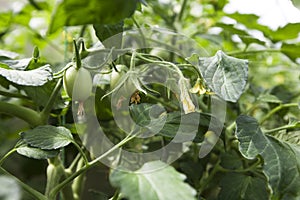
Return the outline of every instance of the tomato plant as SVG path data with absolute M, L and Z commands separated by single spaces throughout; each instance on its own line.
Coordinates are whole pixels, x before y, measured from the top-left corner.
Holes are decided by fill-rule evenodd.
M 299 37 L 300 23 L 289 23 L 275 30 L 259 23 L 259 17 L 253 14 L 225 13 L 229 1 L 197 1 L 177 0 L 173 1 L 145 0 L 62 0 L 22 1 L 17 0 L 6 3 L 0 10 L 0 138 L 0 199 L 64 199 L 68 200 L 91 199 L 127 199 L 131 200 L 206 199 L 234 200 L 245 199 L 300 199 L 300 137 L 299 102 L 300 98 L 299 69 L 300 52 Z

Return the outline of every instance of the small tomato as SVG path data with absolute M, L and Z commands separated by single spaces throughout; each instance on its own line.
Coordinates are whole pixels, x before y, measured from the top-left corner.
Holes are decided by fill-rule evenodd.
M 118 71 L 118 73 L 114 68 L 111 73 L 110 85 L 111 89 L 115 88 L 117 85 L 120 79 L 125 73 L 125 69 L 126 69 L 128 68 L 124 65 L 116 65 L 116 67 Z
M 83 67 L 78 68 L 77 70 L 75 63 L 69 63 L 70 67 L 66 70 L 63 79 L 63 85 L 66 92 L 69 97 L 76 101 L 85 101 L 90 95 L 92 91 L 92 79 L 91 75 L 89 71 Z M 74 93 L 74 88 L 76 91 L 76 93 Z

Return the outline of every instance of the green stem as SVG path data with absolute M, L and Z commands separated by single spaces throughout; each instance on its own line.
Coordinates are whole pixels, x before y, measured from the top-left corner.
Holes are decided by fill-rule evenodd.
M 142 38 L 142 46 L 145 47 L 146 47 L 146 42 L 144 33 L 142 31 L 140 26 L 133 16 L 131 18 L 133 22 L 136 26 L 138 29 L 138 31 Z
M 84 185 L 86 178 L 85 174 L 82 174 L 80 175 L 76 178 L 74 180 L 72 184 L 72 189 L 74 197 L 75 200 L 80 200 L 81 198 L 84 187 Z M 84 159 L 80 159 L 77 165 L 77 167 L 76 171 L 82 168 L 85 164 L 85 163 Z
M 42 121 L 40 117 L 39 113 L 33 110 L 19 105 L 11 104 L 6 102 L 0 101 L 0 113 L 2 113 L 14 116 L 19 118 L 25 121 L 31 125 L 33 127 L 37 126 L 42 124 Z
M 171 62 L 165 61 L 161 61 L 153 60 L 146 58 L 140 54 L 137 54 L 137 57 L 143 60 L 151 63 L 155 63 L 161 65 L 165 65 L 172 66 L 176 72 L 181 76 L 179 77 L 183 77 L 183 75 L 181 71 L 177 65 Z
M 188 0 L 183 0 L 183 1 L 180 12 L 179 13 L 178 17 L 178 21 L 181 21 L 186 7 L 187 1 Z
M 0 95 L 8 97 L 17 98 L 25 99 L 29 100 L 30 98 L 24 95 L 17 93 L 12 93 L 4 91 L 0 91 Z
M 262 124 L 273 115 L 277 112 L 281 110 L 282 109 L 290 107 L 297 107 L 299 106 L 298 103 L 290 103 L 286 104 L 282 104 L 278 106 L 273 109 L 262 118 L 259 122 L 260 126 Z
M 78 70 L 81 66 L 81 60 L 78 47 L 77 46 L 76 40 L 74 38 L 73 42 L 75 50 L 75 55 L 76 63 L 76 67 Z
M 247 168 L 239 169 L 228 169 L 224 168 L 220 165 L 218 165 L 218 170 L 222 172 L 230 172 L 239 173 L 243 173 L 251 171 L 254 171 L 257 167 L 257 166 L 261 164 L 262 160 L 261 162 L 261 159 L 257 159 L 257 161 L 248 167 Z
M 16 152 L 16 150 L 18 149 L 14 148 L 12 149 L 3 156 L 0 161 L 0 168 L 4 162 L 9 156 L 15 152 Z
M 118 148 L 120 147 L 132 139 L 137 135 L 135 133 L 134 135 L 128 134 L 125 138 L 113 147 L 94 160 L 89 162 L 88 165 L 86 165 L 77 171 L 60 183 L 55 187 L 54 187 L 50 193 L 50 200 L 55 199 L 56 196 L 58 192 L 77 177 L 88 170 L 89 169 L 94 166 L 102 159 Z
M 71 173 L 75 168 L 77 164 L 81 157 L 81 153 L 78 153 L 76 157 L 75 157 L 70 165 L 66 170 L 66 171 Z
M 283 126 L 268 130 L 266 130 L 262 131 L 266 134 L 272 134 L 282 130 L 297 128 L 298 128 L 300 127 L 299 124 L 293 124 L 291 125 L 287 125 Z
M 56 99 L 58 94 L 60 91 L 62 84 L 62 78 L 60 78 L 57 83 L 47 103 L 47 104 L 44 108 L 40 114 L 42 122 L 45 123 L 47 122 L 49 116 Z
M 220 161 L 217 161 L 219 162 L 215 164 L 212 170 L 208 176 L 207 178 L 203 179 L 200 180 L 199 189 L 199 190 L 200 195 L 209 184 L 212 179 L 213 179 L 215 175 L 219 170 L 220 169 L 219 166 Z
M 43 9 L 33 0 L 28 0 L 31 5 L 36 9 L 40 11 L 41 10 Z
M 83 151 L 81 147 L 74 141 L 72 142 L 74 145 L 78 150 L 82 157 L 86 166 L 87 164 L 88 166 L 89 162 L 87 158 L 86 155 Z
M 13 175 L 11 174 L 3 168 L 1 167 L 0 166 L 0 171 L 5 174 L 12 177 L 21 187 L 33 197 L 35 198 L 33 199 L 40 200 L 49 200 L 44 195 L 32 188 L 28 185 L 23 182 Z
M 232 133 L 232 132 L 236 125 L 236 122 L 235 121 L 231 123 L 226 129 L 226 130 L 228 133 Z
M 118 200 L 120 195 L 119 191 L 120 193 L 119 189 L 117 189 L 114 194 L 112 198 L 109 200 Z
M 130 71 L 133 71 L 135 67 L 135 60 L 137 52 L 133 51 L 132 56 L 131 54 L 130 67 Z

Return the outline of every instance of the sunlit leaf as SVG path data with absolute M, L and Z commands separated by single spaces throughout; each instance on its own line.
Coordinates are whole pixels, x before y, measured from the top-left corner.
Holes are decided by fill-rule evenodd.
M 154 161 L 144 164 L 142 168 L 134 172 L 130 172 L 115 170 L 114 169 L 110 175 L 110 181 L 113 186 L 120 188 L 121 193 L 126 197 L 130 199 L 157 200 L 165 199 L 164 200 L 184 199 L 186 200 L 195 199 L 196 191 L 190 186 L 184 182 L 186 176 L 178 172 L 172 167 L 165 164 L 160 161 Z
M 299 33 L 300 27 L 300 23 L 290 23 L 284 26 L 285 27 L 280 27 L 276 30 L 271 32 L 269 35 L 274 42 L 285 40 L 293 39 L 297 38 Z
M 0 58 L 4 58 L 8 59 L 6 58 L 11 59 L 16 59 L 14 58 L 18 57 L 19 53 L 18 55 L 17 53 L 3 50 L 0 50 Z
M 30 158 L 39 159 L 46 159 L 54 157 L 58 155 L 59 154 L 59 150 L 43 150 L 39 148 L 32 147 L 28 145 L 24 142 L 21 142 L 16 148 L 17 152 L 22 155 Z
M 38 86 L 43 85 L 47 82 L 51 80 L 52 80 L 52 71 L 49 64 L 44 66 L 34 70 L 26 71 L 16 70 L 12 69 L 0 68 L 0 75 L 4 77 L 8 80 L 19 85 L 32 86 Z
M 200 57 L 199 62 L 197 66 L 202 76 L 209 88 L 223 99 L 227 101 L 236 102 L 244 91 L 248 75 L 248 60 L 238 59 L 227 55 L 221 51 L 218 51 L 215 56 L 211 57 Z M 191 63 L 194 63 L 194 56 L 190 58 L 192 60 Z
M 283 43 L 280 50 L 281 50 L 281 52 L 285 54 L 287 56 L 292 60 L 295 61 L 300 58 L 300 44 L 291 44 Z

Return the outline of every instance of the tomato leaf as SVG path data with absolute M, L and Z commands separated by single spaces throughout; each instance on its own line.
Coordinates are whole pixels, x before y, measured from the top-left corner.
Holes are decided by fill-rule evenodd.
M 2 68 L 0 64 L 0 75 L 7 79 L 9 81 L 15 83 L 19 85 L 32 86 L 40 86 L 51 80 L 52 80 L 52 71 L 49 64 L 46 65 L 41 67 L 40 68 L 28 71 L 24 71 L 12 69 Z
M 130 110 L 132 117 L 137 124 L 147 129 L 144 132 L 146 135 L 148 130 L 148 132 L 156 133 L 165 137 L 174 138 L 174 142 L 191 141 L 198 142 L 202 141 L 204 134 L 209 130 L 216 132 L 219 132 L 223 127 L 221 123 L 214 117 L 208 114 L 204 113 L 194 112 L 186 114 L 181 113 L 176 111 L 171 113 L 167 113 L 163 108 L 157 105 L 152 105 L 143 103 L 138 105 L 131 105 Z
M 59 154 L 59 150 L 45 150 L 38 148 L 32 147 L 27 144 L 26 143 L 21 141 L 17 146 L 16 149 L 18 153 L 22 155 L 30 158 L 39 159 L 46 159 L 54 157 L 58 155 Z
M 258 199 L 263 200 L 268 200 L 270 195 L 269 192 L 268 185 L 266 180 L 262 178 L 240 173 L 227 173 L 226 175 L 221 178 L 221 180 L 220 184 L 221 190 L 218 196 L 218 200 L 241 200 L 239 199 L 248 200 Z
M 210 89 L 218 95 L 223 99 L 227 101 L 236 102 L 240 96 L 243 92 L 245 88 L 248 75 L 248 60 L 238 59 L 227 55 L 221 51 L 218 51 L 215 56 L 211 57 L 199 57 L 199 63 L 195 65 L 197 66 L 203 78 Z M 194 65 L 194 56 L 186 59 L 190 61 Z
M 57 83 L 54 79 L 53 80 L 48 82 L 45 84 L 41 86 L 26 86 L 18 87 L 21 89 L 25 91 L 26 95 L 32 99 L 37 106 L 41 106 L 45 107 L 46 106 L 53 91 Z M 62 108 L 64 107 L 64 103 L 61 97 L 62 96 L 57 96 L 53 107 L 54 109 L 58 108 Z
M 253 117 L 242 115 L 237 118 L 236 125 L 237 123 L 236 135 L 240 143 L 239 148 L 243 156 L 249 159 L 252 159 L 259 155 L 263 157 L 264 161 L 263 170 L 268 179 L 273 191 L 273 195 L 281 199 L 299 199 L 300 195 L 300 190 L 299 192 L 300 184 L 300 147 L 295 145 L 284 142 L 278 140 L 273 137 L 265 135 L 261 130 L 257 121 Z
M 26 59 L 14 60 L 1 60 L 1 62 L 7 65 L 12 69 L 21 70 L 25 70 L 25 69 L 28 65 L 31 60 L 31 58 L 24 58 Z
M 258 96 L 257 100 L 258 100 L 262 102 L 273 103 L 282 103 L 282 101 L 274 95 L 268 94 L 262 94 Z
M 134 12 L 138 4 L 138 0 L 109 0 L 111 1 L 103 0 L 91 0 L 85 1 L 67 0 L 63 0 L 58 6 L 52 18 L 50 26 L 48 31 L 50 34 L 53 33 L 63 26 L 70 26 L 90 24 L 112 24 L 117 23 L 126 18 L 131 16 Z
M 146 163 L 138 170 L 134 172 L 128 172 L 119 170 L 115 170 L 111 173 L 109 178 L 112 185 L 116 187 L 120 188 L 122 194 L 126 197 L 130 199 L 137 199 L 150 200 L 159 199 L 170 200 L 177 199 L 194 200 L 196 192 L 193 188 L 184 182 L 185 177 L 186 176 L 178 172 L 172 167 L 167 165 L 160 161 L 155 161 Z
M 14 59 L 20 55 L 14 52 L 2 50 L 0 50 L 0 58 L 4 58 L 8 59 L 6 58 L 10 59 Z
M 120 49 L 121 48 L 122 40 L 122 35 L 124 22 L 122 20 L 121 22 L 114 24 L 94 24 L 93 26 L 95 30 L 96 34 L 96 35 L 106 48 L 110 48 L 115 47 L 116 49 Z
M 300 46 L 299 42 L 298 44 L 291 44 L 283 43 L 280 50 L 281 50 L 282 54 L 283 53 L 293 61 L 296 61 L 299 57 L 300 59 Z
M 275 31 L 271 31 L 271 33 L 269 35 L 273 42 L 281 41 L 285 40 L 294 39 L 298 37 L 300 27 L 300 23 L 290 23 L 282 27 L 279 28 Z
M 68 129 L 64 127 L 58 127 L 47 125 L 43 126 L 39 126 L 35 128 L 21 133 L 21 136 L 24 141 L 31 146 L 39 148 L 48 150 L 53 149 L 58 149 L 68 145 L 69 143 L 73 141 L 73 137 L 69 129 Z

